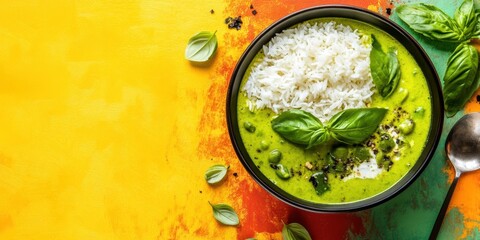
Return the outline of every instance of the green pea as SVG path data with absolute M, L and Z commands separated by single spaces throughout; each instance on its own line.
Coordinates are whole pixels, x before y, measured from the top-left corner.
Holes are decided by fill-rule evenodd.
M 360 161 L 358 162 L 363 162 L 369 159 L 371 156 L 369 151 L 368 148 L 364 147 L 356 147 L 354 151 L 354 159 Z
M 386 139 L 382 139 L 379 143 L 379 147 L 381 151 L 387 153 L 392 151 L 395 146 L 395 142 L 390 138 Z
M 392 163 L 393 162 L 386 160 L 388 161 L 384 161 L 382 165 L 385 170 L 386 168 L 387 172 L 389 170 Z
M 336 147 L 336 148 L 332 150 L 331 154 L 334 159 L 337 160 L 345 160 L 347 159 L 349 155 L 349 151 L 347 147 L 339 146 L 341 147 Z
M 272 150 L 269 154 L 269 157 L 268 158 L 269 162 L 275 164 L 279 162 L 282 158 L 282 152 L 280 150 L 276 149 Z
M 289 168 L 287 168 L 281 164 L 277 164 L 276 166 L 276 170 L 275 171 L 277 176 L 281 178 L 282 179 L 287 179 L 291 177 L 290 173 L 288 169 Z
M 251 122 L 247 121 L 245 123 L 244 121 L 244 125 L 243 123 L 245 129 L 249 132 L 252 133 L 256 131 L 256 128 Z
M 400 132 L 406 135 L 411 134 L 409 133 L 413 132 L 414 128 L 415 125 L 413 120 L 409 119 L 405 119 L 399 126 L 399 128 Z
M 268 149 L 270 144 L 266 141 L 264 140 L 263 139 L 260 143 L 260 149 L 265 150 L 267 150 Z

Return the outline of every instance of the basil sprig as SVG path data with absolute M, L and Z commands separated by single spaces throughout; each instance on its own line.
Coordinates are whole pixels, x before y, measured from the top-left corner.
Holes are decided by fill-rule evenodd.
M 309 148 L 327 141 L 329 137 L 327 132 L 320 120 L 310 113 L 302 110 L 295 109 L 284 112 L 272 121 L 272 127 L 274 131 L 278 133 L 283 137 L 291 142 L 298 144 L 305 145 Z
M 348 144 L 360 144 L 373 134 L 384 117 L 388 109 L 378 108 L 358 108 L 356 109 L 347 109 L 336 114 L 330 119 L 326 125 L 322 124 L 320 120 L 308 112 L 301 110 L 290 110 L 282 113 L 276 118 L 272 120 L 272 129 L 286 139 L 293 143 L 304 145 L 309 148 L 328 142 L 332 138 L 340 142 Z
M 380 108 L 360 108 L 358 109 L 347 109 L 336 114 L 328 121 L 328 129 L 334 139 L 347 144 L 359 144 L 363 142 L 375 132 L 379 124 L 383 119 L 388 109 Z
M 462 37 L 460 37 L 466 40 L 470 39 L 474 33 L 477 27 L 478 21 L 478 15 L 475 11 L 475 8 L 473 0 L 465 0 L 461 5 L 455 12 L 454 15 L 454 19 L 455 21 L 458 25 L 461 31 Z
M 213 214 L 215 219 L 224 225 L 235 226 L 239 224 L 239 219 L 237 214 L 233 208 L 227 204 L 221 203 L 217 204 L 213 204 L 209 202 L 213 210 Z
M 208 184 L 212 184 L 210 185 L 216 184 L 222 181 L 225 177 L 227 173 L 229 166 L 221 165 L 222 164 L 217 164 L 208 168 L 206 172 L 205 173 L 205 178 Z
M 455 115 L 458 111 L 462 109 L 473 93 L 478 87 L 479 80 L 477 76 L 479 58 L 477 50 L 471 44 L 463 43 L 457 47 L 449 58 L 447 63 L 447 67 L 444 78 L 444 89 L 443 87 L 444 94 L 445 108 L 449 116 Z
M 401 5 L 395 9 L 399 17 L 411 28 L 415 31 L 433 40 L 439 40 L 451 42 L 460 42 L 469 39 L 470 37 L 463 33 L 463 27 L 459 26 L 457 22 L 447 15 L 441 10 L 435 6 L 421 3 L 416 4 Z
M 292 223 L 288 224 L 284 224 L 282 231 L 283 240 L 310 240 L 312 239 L 305 227 L 298 223 Z
M 381 96 L 385 98 L 391 95 L 398 85 L 401 76 L 400 67 L 397 56 L 394 49 L 390 49 L 388 53 L 383 52 L 380 43 L 376 39 L 374 35 L 372 35 L 372 49 L 370 53 L 370 66 L 372 78 L 375 85 Z
M 216 31 L 212 33 L 207 31 L 202 31 L 190 38 L 185 52 L 185 59 L 195 62 L 205 62 L 209 60 L 213 56 L 216 51 L 218 44 L 216 35 Z

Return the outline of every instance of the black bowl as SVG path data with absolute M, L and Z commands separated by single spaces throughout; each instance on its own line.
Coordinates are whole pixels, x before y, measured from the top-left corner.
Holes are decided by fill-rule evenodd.
M 444 116 L 443 100 L 439 78 L 429 57 L 411 35 L 389 19 L 370 11 L 350 6 L 338 5 L 325 5 L 301 10 L 285 17 L 274 23 L 257 36 L 242 55 L 233 72 L 227 95 L 227 121 L 229 133 L 233 146 L 240 160 L 245 168 L 258 183 L 269 192 L 281 200 L 293 206 L 303 209 L 318 212 L 335 212 L 356 211 L 377 205 L 395 196 L 413 182 L 426 166 L 432 157 L 440 139 Z M 431 120 L 431 128 L 429 129 L 428 140 L 420 157 L 410 171 L 394 185 L 383 192 L 372 197 L 354 202 L 333 204 L 327 204 L 315 203 L 298 198 L 286 192 L 275 185 L 260 172 L 247 152 L 241 138 L 237 118 L 237 99 L 241 82 L 249 65 L 261 48 L 267 43 L 278 33 L 297 24 L 308 20 L 326 17 L 347 18 L 363 22 L 381 29 L 395 38 L 406 47 L 416 60 L 427 80 L 431 98 L 432 113 Z

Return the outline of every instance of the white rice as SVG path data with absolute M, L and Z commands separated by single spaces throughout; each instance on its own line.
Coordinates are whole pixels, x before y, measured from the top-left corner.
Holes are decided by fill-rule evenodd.
M 369 56 L 371 48 L 369 36 L 364 36 L 349 27 L 334 22 L 318 23 L 305 22 L 276 35 L 270 42 L 263 47 L 264 58 L 253 65 L 251 72 L 243 89 L 248 97 L 248 106 L 251 110 L 268 108 L 277 113 L 292 109 L 300 109 L 310 112 L 324 122 L 336 113 L 345 109 L 367 107 L 374 92 L 374 87 L 370 72 L 370 61 Z

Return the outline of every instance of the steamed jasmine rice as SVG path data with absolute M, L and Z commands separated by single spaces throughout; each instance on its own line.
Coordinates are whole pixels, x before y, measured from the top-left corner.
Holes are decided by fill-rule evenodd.
M 253 65 L 251 72 L 243 89 L 248 98 L 247 104 L 251 111 L 268 108 L 278 113 L 292 109 L 300 109 L 310 112 L 322 121 L 326 121 L 336 113 L 345 109 L 367 107 L 371 101 L 371 97 L 374 93 L 374 86 L 370 72 L 370 61 L 369 56 L 371 49 L 369 36 L 363 35 L 349 27 L 334 22 L 316 23 L 305 22 L 278 34 L 267 44 L 263 48 L 263 57 Z

